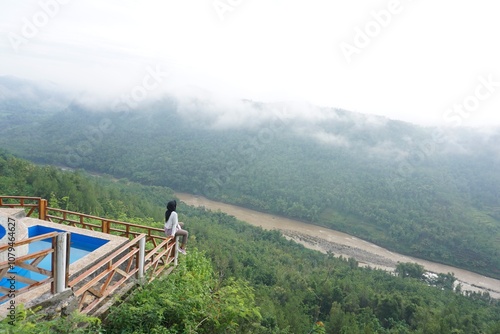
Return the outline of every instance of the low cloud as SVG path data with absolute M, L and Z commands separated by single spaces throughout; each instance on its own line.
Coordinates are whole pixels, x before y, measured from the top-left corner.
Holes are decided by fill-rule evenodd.
M 320 142 L 325 144 L 332 145 L 338 147 L 349 147 L 350 145 L 348 139 L 340 135 L 329 133 L 322 131 L 318 131 L 310 134 L 311 137 Z

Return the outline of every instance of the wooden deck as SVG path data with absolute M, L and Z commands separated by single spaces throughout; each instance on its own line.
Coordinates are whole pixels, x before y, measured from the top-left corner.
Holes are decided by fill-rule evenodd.
M 65 272 L 63 285 L 65 289 L 72 289 L 74 294 L 78 299 L 78 309 L 84 313 L 91 313 L 105 300 L 122 287 L 127 286 L 134 280 L 152 280 L 177 263 L 177 253 L 176 240 L 171 237 L 165 237 L 163 229 L 124 222 L 71 211 L 48 207 L 47 200 L 38 197 L 16 196 L 0 196 L 0 207 L 24 209 L 26 216 L 63 225 L 75 227 L 82 229 L 82 235 L 88 230 L 129 238 L 129 242 L 117 248 L 80 273 L 73 275 L 68 272 L 68 262 L 62 267 Z M 12 244 L 0 245 L 0 252 L 46 238 L 53 238 L 52 248 L 35 253 L 15 258 L 15 265 L 48 276 L 41 281 L 27 279 L 23 282 L 29 285 L 16 292 L 17 296 L 46 284 L 51 284 L 51 294 L 57 293 L 55 286 L 58 275 L 56 270 L 61 270 L 61 264 L 55 264 L 57 249 L 56 244 L 59 233 L 54 232 L 23 240 L 17 240 Z M 6 277 L 14 262 L 8 260 L 0 263 L 0 279 Z M 45 256 L 52 256 L 52 270 L 46 270 L 37 266 Z M 5 295 L 0 298 L 0 302 L 9 300 L 8 289 L 0 289 Z M 66 251 L 69 252 L 69 243 Z

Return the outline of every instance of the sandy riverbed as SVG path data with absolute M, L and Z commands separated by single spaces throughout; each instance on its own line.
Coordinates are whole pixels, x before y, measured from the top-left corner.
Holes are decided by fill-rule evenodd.
M 454 273 L 463 290 L 480 291 L 488 291 L 493 298 L 500 298 L 500 280 L 491 278 L 465 270 L 416 258 L 410 257 L 395 253 L 371 243 L 344 233 L 329 229 L 274 215 L 264 213 L 224 203 L 209 200 L 203 197 L 184 193 L 175 193 L 179 199 L 187 204 L 195 206 L 201 206 L 214 211 L 219 210 L 255 226 L 270 230 L 276 229 L 281 231 L 285 237 L 300 243 L 309 248 L 324 252 L 333 252 L 335 256 L 354 257 L 361 265 L 393 271 L 398 262 L 414 262 L 422 265 L 429 271 L 436 273 Z

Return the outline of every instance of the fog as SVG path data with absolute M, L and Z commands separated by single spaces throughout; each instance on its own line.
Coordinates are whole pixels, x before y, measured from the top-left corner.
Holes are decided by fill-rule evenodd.
M 80 99 L 95 106 L 107 100 L 119 101 L 125 96 L 145 94 L 137 89 L 144 88 L 148 98 L 157 98 L 165 94 L 179 95 L 191 90 L 206 91 L 224 98 L 271 103 L 299 101 L 303 115 L 295 115 L 302 121 L 315 122 L 328 114 L 319 114 L 314 106 L 322 108 L 337 108 L 425 125 L 441 125 L 482 126 L 500 123 L 499 70 L 500 49 L 494 43 L 500 22 L 496 17 L 496 4 L 485 0 L 470 3 L 447 0 L 436 3 L 397 1 L 397 9 L 390 11 L 387 3 L 364 0 L 351 3 L 321 0 L 312 5 L 308 1 L 247 2 L 233 1 L 227 12 L 222 13 L 208 3 L 151 0 L 147 2 L 109 0 L 105 2 L 94 0 L 79 2 L 27 0 L 4 2 L 0 5 L 0 50 L 2 57 L 0 76 L 9 75 L 25 79 L 57 83 L 62 87 L 80 92 Z M 239 124 L 255 126 L 253 109 L 250 116 L 242 115 L 246 106 L 218 101 L 222 113 L 215 115 L 212 106 L 206 111 L 219 119 L 213 126 L 222 128 Z M 185 111 L 194 109 L 189 101 L 182 100 Z

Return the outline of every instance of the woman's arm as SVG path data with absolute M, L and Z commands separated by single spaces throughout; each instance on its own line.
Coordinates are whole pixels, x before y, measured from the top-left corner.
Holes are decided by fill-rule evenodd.
M 172 226 L 173 234 L 175 234 L 175 233 L 180 227 L 178 220 L 178 216 L 176 212 L 172 212 L 171 219 L 172 217 Z

